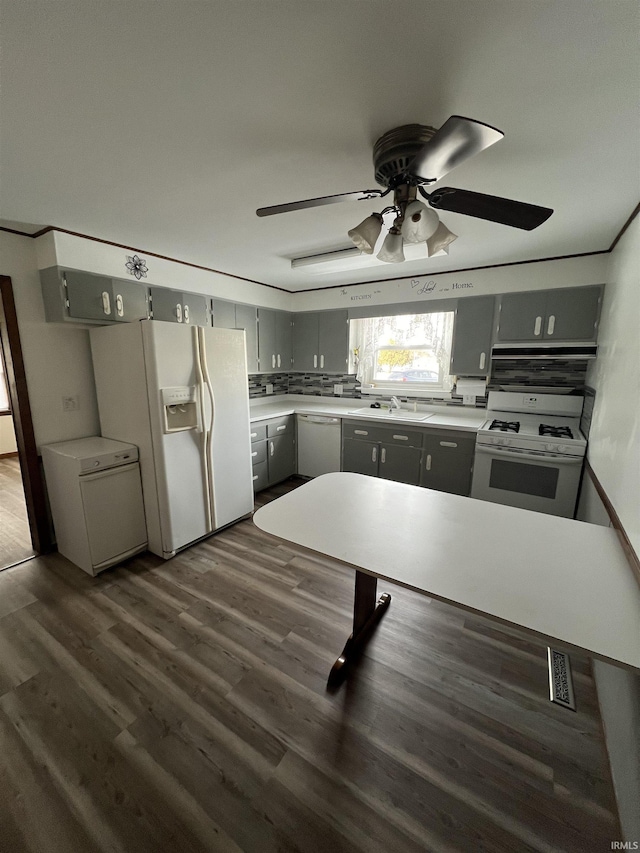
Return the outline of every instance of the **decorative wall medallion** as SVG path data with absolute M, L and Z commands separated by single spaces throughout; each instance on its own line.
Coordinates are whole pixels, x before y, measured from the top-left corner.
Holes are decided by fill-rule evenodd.
M 139 280 L 143 277 L 147 276 L 148 269 L 145 259 L 140 258 L 137 254 L 132 256 L 127 256 L 127 261 L 125 265 L 128 272 Z

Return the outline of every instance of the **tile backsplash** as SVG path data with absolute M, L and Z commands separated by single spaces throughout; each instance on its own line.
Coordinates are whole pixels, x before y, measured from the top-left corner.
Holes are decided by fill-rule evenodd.
M 588 360 L 569 360 L 555 359 L 533 360 L 519 359 L 517 360 L 501 360 L 493 361 L 491 375 L 488 390 L 500 390 L 501 386 L 517 385 L 524 386 L 572 387 L 582 392 L 585 385 Z

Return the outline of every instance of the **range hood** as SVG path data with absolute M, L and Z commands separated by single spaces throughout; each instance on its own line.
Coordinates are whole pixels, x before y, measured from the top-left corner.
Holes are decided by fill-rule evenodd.
M 582 360 L 595 358 L 597 354 L 597 345 L 592 342 L 542 342 L 538 343 L 527 343 L 493 344 L 491 356 L 493 360 L 542 360 L 546 359 L 571 360 Z

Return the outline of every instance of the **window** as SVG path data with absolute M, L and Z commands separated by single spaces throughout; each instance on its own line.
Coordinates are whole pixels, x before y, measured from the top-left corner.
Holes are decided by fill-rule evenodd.
M 449 374 L 454 316 L 454 311 L 357 319 L 350 321 L 350 347 L 355 371 L 364 388 L 402 392 L 409 396 L 418 392 L 422 395 L 429 392 L 450 392 L 453 386 L 453 377 Z

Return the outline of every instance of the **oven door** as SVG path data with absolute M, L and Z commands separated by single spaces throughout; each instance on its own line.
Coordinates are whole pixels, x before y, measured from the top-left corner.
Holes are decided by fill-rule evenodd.
M 471 497 L 498 503 L 570 518 L 574 515 L 583 461 L 582 457 L 553 455 L 548 453 L 490 446 L 476 444 Z

